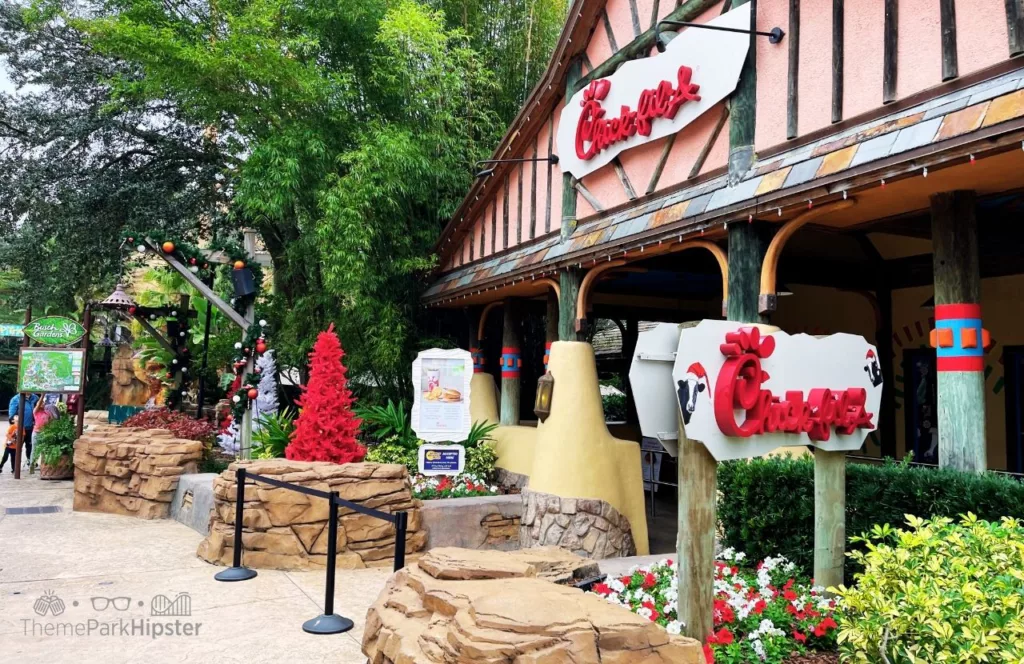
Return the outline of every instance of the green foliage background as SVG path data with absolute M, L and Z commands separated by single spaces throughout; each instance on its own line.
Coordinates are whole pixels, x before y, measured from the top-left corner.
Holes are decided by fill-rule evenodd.
M 274 261 L 273 293 L 264 301 L 280 362 L 303 369 L 316 332 L 334 321 L 344 345 L 354 388 L 376 403 L 409 396 L 408 364 L 420 348 L 445 342 L 429 335 L 419 298 L 434 262 L 433 243 L 471 184 L 474 161 L 488 156 L 545 66 L 565 16 L 566 0 L 275 0 L 199 2 L 140 0 L 112 0 L 83 10 L 69 0 L 37 0 L 26 10 L 6 4 L 0 18 L 0 54 L 10 59 L 16 83 L 45 83 L 45 88 L 1 97 L 0 137 L 13 145 L 0 163 L 0 265 L 15 268 L 46 265 L 20 284 L 25 300 L 73 302 L 107 291 L 120 274 L 119 238 L 127 228 L 157 228 L 190 240 L 254 227 Z

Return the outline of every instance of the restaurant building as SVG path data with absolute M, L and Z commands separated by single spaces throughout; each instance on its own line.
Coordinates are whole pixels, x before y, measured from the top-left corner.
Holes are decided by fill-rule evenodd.
M 1024 471 L 1024 339 L 1020 303 L 1024 287 L 1024 198 L 1024 15 L 1018 3 L 999 0 L 873 0 L 868 2 L 576 0 L 546 72 L 438 241 L 440 268 L 424 298 L 427 306 L 468 312 L 466 343 L 476 354 L 478 371 L 501 379 L 500 420 L 510 427 L 531 410 L 536 378 L 545 372 L 545 341 L 584 341 L 597 318 L 614 320 L 621 330 L 625 357 L 631 357 L 639 321 L 683 322 L 711 318 L 770 323 L 789 333 L 861 335 L 876 346 L 885 388 L 877 426 L 859 456 L 906 458 L 970 470 Z M 502 433 L 499 464 L 506 468 L 512 445 Z M 589 371 L 577 386 L 596 393 L 596 373 Z M 615 435 L 638 442 L 639 431 L 627 428 Z M 584 427 L 562 435 L 585 437 Z

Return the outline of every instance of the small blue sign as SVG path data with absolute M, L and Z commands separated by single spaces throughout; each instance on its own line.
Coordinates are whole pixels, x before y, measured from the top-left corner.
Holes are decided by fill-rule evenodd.
M 457 475 L 463 472 L 465 465 L 465 448 L 461 445 L 422 445 L 419 450 L 419 470 L 422 475 Z

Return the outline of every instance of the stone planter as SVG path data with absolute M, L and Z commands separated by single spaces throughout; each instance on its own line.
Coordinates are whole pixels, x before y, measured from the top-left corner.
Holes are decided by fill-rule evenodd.
M 47 480 L 65 480 L 74 478 L 74 468 L 72 455 L 65 455 L 61 456 L 57 464 L 51 466 L 40 460 L 39 472 L 40 470 L 40 479 Z
M 427 548 L 456 547 L 474 549 L 512 551 L 520 548 L 520 525 L 523 501 L 521 495 L 499 495 L 422 501 L 421 512 L 423 525 L 428 534 Z

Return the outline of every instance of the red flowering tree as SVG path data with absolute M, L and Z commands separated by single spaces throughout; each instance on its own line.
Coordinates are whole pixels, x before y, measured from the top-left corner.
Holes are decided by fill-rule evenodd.
M 361 461 L 365 456 L 367 449 L 356 440 L 361 421 L 354 415 L 352 408 L 354 401 L 351 392 L 347 387 L 346 369 L 342 361 L 344 353 L 332 323 L 327 331 L 320 333 L 310 356 L 311 369 L 309 380 L 298 403 L 301 410 L 290 442 L 285 451 L 286 458 L 293 460 L 344 463 Z

